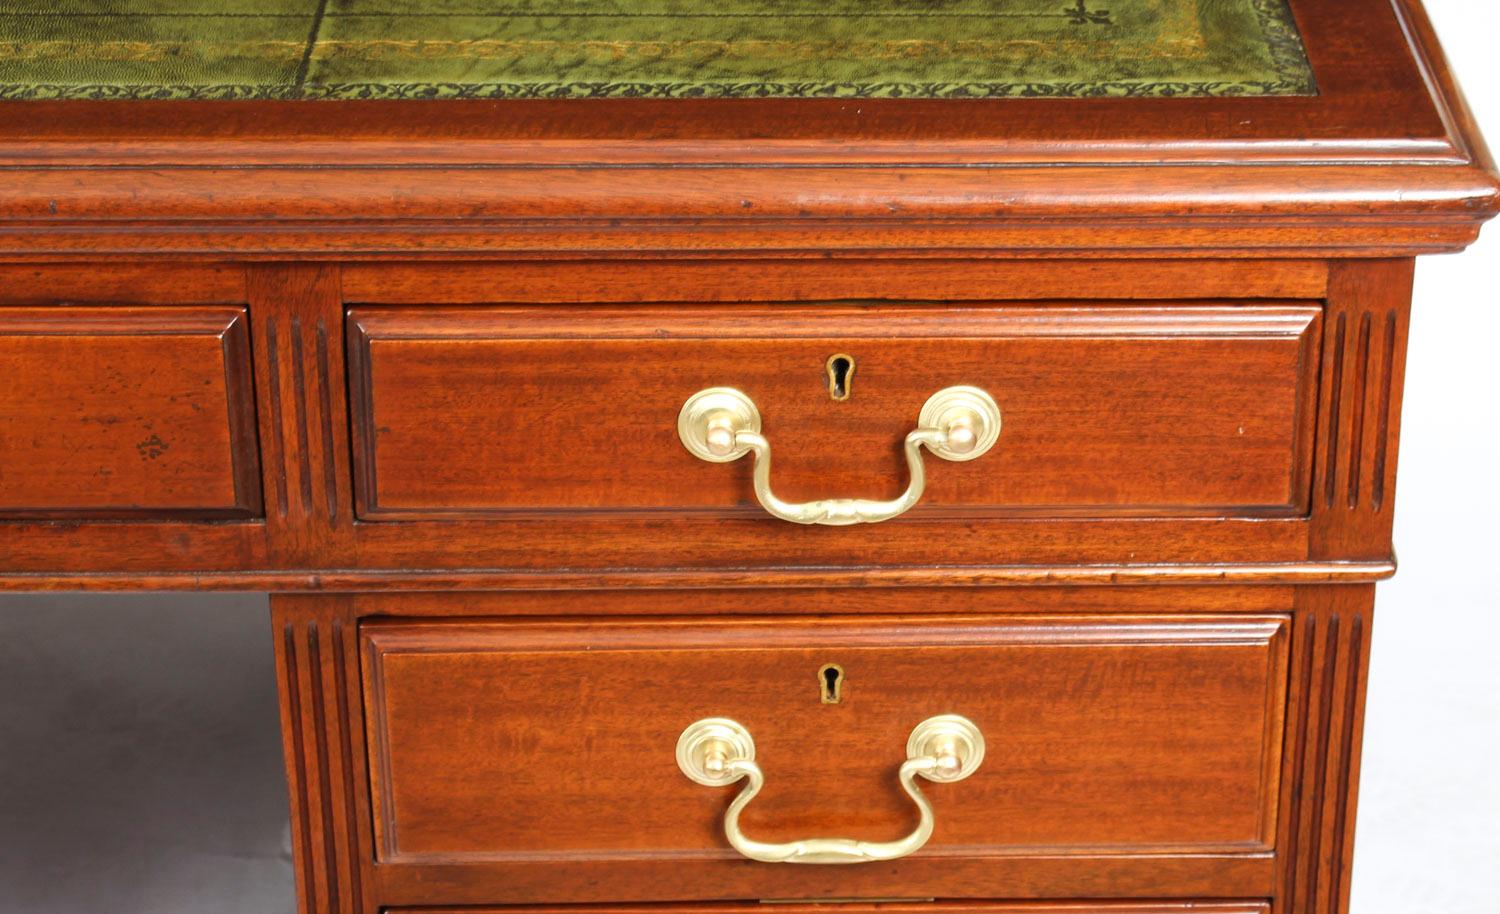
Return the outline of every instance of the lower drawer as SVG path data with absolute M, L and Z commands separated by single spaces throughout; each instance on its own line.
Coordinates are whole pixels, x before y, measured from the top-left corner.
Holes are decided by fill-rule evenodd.
M 376 620 L 360 628 L 377 869 L 392 901 L 409 904 L 903 897 L 1265 897 L 1270 896 L 1289 619 L 1276 615 L 1068 615 L 603 621 Z M 908 746 L 918 724 L 940 715 L 960 715 L 980 736 L 957 736 L 957 752 Z M 954 783 L 907 771 L 920 796 L 902 788 L 907 757 L 937 759 L 921 771 L 942 770 L 950 754 L 974 763 L 980 737 L 986 750 L 971 775 Z M 911 855 L 852 866 L 793 865 L 748 859 L 745 848 L 801 862 L 849 857 L 858 846 L 889 854 L 917 846 Z M 700 742 L 679 750 L 679 737 L 703 719 L 718 719 L 719 751 L 705 756 Z M 686 765 L 734 764 L 717 787 L 695 782 L 683 774 Z M 762 776 L 764 784 L 729 829 L 730 802 Z M 755 774 L 733 759 L 753 742 Z M 845 839 L 798 852 L 810 838 Z

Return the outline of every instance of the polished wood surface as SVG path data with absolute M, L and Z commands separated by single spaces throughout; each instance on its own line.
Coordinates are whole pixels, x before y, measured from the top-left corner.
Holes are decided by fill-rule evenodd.
M 1308 98 L 334 103 L 0 103 L 0 589 L 269 589 L 300 905 L 306 914 L 474 911 L 729 914 L 775 899 L 836 914 L 1347 914 L 1375 580 L 1389 576 L 1413 257 L 1462 248 L 1500 207 L 1500 179 L 1416 0 L 1291 0 L 1320 88 Z M 677 733 L 699 715 L 733 714 L 752 726 L 769 781 L 744 821 L 759 836 L 900 835 L 913 817 L 890 776 L 911 725 L 939 710 L 969 713 L 992 740 L 980 775 L 928 790 L 940 811 L 933 845 L 888 866 L 786 867 L 739 860 L 716 829 L 730 794 L 687 782 L 670 758 Z M 873 527 L 792 528 L 751 504 L 747 463 L 709 466 L 675 440 L 676 410 L 700 386 L 736 384 L 759 402 L 777 458 L 775 488 L 788 498 L 889 495 L 905 476 L 895 449 L 927 394 L 954 382 L 991 387 L 1006 420 L 997 450 L 969 465 L 930 460 L 928 501 L 909 515 Z M 829 399 L 824 364 L 837 351 L 856 358 L 850 401 Z M 815 672 L 830 659 L 849 671 L 844 702 L 821 704 Z
M 0 518 L 250 517 L 261 511 L 245 312 L 241 309 L 90 308 L 0 309 L 0 359 L 6 378 L 0 389 Z
M 459 599 L 435 599 L 439 595 L 399 592 L 358 594 L 357 619 L 387 621 L 462 620 L 492 623 L 500 619 L 534 623 L 544 620 L 565 621 L 579 613 L 580 602 L 587 605 L 590 620 L 607 629 L 612 621 L 664 617 L 683 619 L 698 617 L 824 617 L 899 616 L 915 621 L 934 616 L 1104 616 L 1137 615 L 1163 617 L 1186 613 L 1196 616 L 1278 616 L 1289 611 L 1298 590 L 1293 585 L 1176 583 L 1161 580 L 1157 586 L 1116 587 L 1066 584 L 1049 585 L 1035 580 L 1026 586 L 958 588 L 928 585 L 853 588 L 839 585 L 763 586 L 589 590 L 581 587 L 536 589 L 500 588 L 462 595 Z M 336 600 L 333 595 L 295 595 L 294 600 L 320 607 L 319 599 Z
M 0 263 L 0 306 L 32 305 L 51 306 L 61 304 L 122 306 L 157 305 L 220 304 L 242 305 L 246 302 L 244 265 L 231 263 L 95 262 L 51 264 Z M 1294 267 L 1290 276 L 1302 272 Z
M 1213 256 L 1230 257 L 1396 257 L 1461 250 L 1476 239 L 1480 224 L 1500 209 L 1500 183 L 1486 166 L 1429 164 L 1345 165 L 1271 163 L 1228 167 L 1215 165 L 939 166 L 882 167 L 808 166 L 776 162 L 736 164 L 675 163 L 653 166 L 475 166 L 392 165 L 238 168 L 86 169 L 86 183 L 69 168 L 14 168 L 0 187 L 0 257 L 43 260 L 113 257 L 235 257 L 258 260 L 618 258 L 871 256 L 905 259 L 941 253 L 986 258 Z M 49 207 L 59 197 L 72 203 L 56 216 Z M 296 213 L 296 218 L 265 220 L 265 213 Z M 192 233 L 174 229 L 182 221 L 195 224 Z
M 69 299 L 201 302 L 250 299 L 253 289 L 261 463 L 271 519 L 205 528 L 166 523 L 0 524 L 0 587 L 104 589 L 139 587 L 284 589 L 591 585 L 612 577 L 630 586 L 770 580 L 836 580 L 975 583 L 1036 581 L 1277 580 L 1365 579 L 1390 573 L 1389 512 L 1400 390 L 1377 381 L 1384 364 L 1385 311 L 1375 323 L 1375 383 L 1365 384 L 1369 419 L 1360 426 L 1363 454 L 1385 441 L 1387 487 L 1380 512 L 1315 499 L 1304 517 L 1266 518 L 1252 525 L 1224 517 L 1060 519 L 1044 526 L 1022 517 L 946 527 L 939 541 L 912 517 L 880 529 L 788 532 L 755 516 L 717 523 L 710 538 L 697 518 L 646 521 L 594 515 L 564 527 L 546 520 L 490 518 L 444 519 L 431 536 L 409 523 L 355 524 L 343 377 L 344 300 L 425 301 L 429 306 L 521 296 L 545 275 L 537 296 L 561 302 L 600 298 L 640 302 L 650 281 L 678 296 L 742 301 L 787 296 L 908 294 L 919 297 L 922 285 L 972 301 L 1061 297 L 1076 290 L 1129 299 L 1132 284 L 1173 290 L 1172 308 L 1236 291 L 1254 300 L 1291 294 L 1326 297 L 1336 309 L 1357 309 L 1373 299 L 1369 290 L 1391 289 L 1399 306 L 1395 355 L 1404 350 L 1405 323 L 1399 276 L 1409 276 L 1410 262 L 1166 262 L 1158 263 L 1049 261 L 999 265 L 978 261 L 899 263 L 868 260 L 836 263 L 610 265 L 572 266 L 473 264 L 440 269 L 404 264 L 347 267 L 46 265 L 8 267 L 0 300 L 48 306 Z M 1312 538 L 1354 522 L 1367 525 L 1337 548 L 1313 547 Z M 1336 349 L 1336 322 L 1323 322 L 1323 352 Z M 722 483 L 729 468 L 692 467 Z M 1312 459 L 1314 474 L 1337 467 L 1324 456 Z M 1317 387 L 1328 390 L 1332 376 L 1326 364 Z M 1344 278 L 1335 290 L 1327 285 L 1330 268 Z M 1341 423 L 1361 413 L 1343 408 Z
M 490 629 L 498 616 L 576 613 L 579 598 L 570 592 L 492 593 L 456 600 L 433 595 L 354 596 L 350 595 L 278 596 L 272 601 L 294 826 L 293 836 L 300 892 L 309 911 L 349 911 L 428 904 L 485 904 L 504 885 L 506 899 L 601 900 L 626 892 L 641 898 L 661 897 L 664 887 L 681 887 L 683 875 L 677 860 L 570 855 L 564 876 L 523 856 L 507 860 L 405 864 L 376 862 L 373 851 L 372 816 L 359 655 L 360 619 L 388 619 L 400 627 L 420 618 L 447 629 L 456 613 Z M 972 856 L 960 850 L 910 858 L 895 873 L 883 867 L 794 867 L 803 897 L 899 897 L 918 886 L 964 881 L 966 897 L 1223 897 L 1266 898 L 1274 892 L 1275 854 L 1248 848 L 1222 853 L 1160 853 L 1119 848 L 1102 853 Z M 1236 658 L 1255 652 L 1268 660 L 1299 649 L 1285 640 L 1280 622 L 1295 592 L 1288 587 L 1200 588 L 994 588 L 971 591 L 974 603 L 953 605 L 965 618 L 946 624 L 964 630 L 967 619 L 1021 614 L 1044 625 L 1061 613 L 1158 626 L 1186 609 L 1215 636 L 1209 642 Z M 859 630 L 867 613 L 928 606 L 956 595 L 946 588 L 906 593 L 875 591 L 869 595 L 889 600 L 864 607 L 846 587 L 790 594 L 756 591 L 715 594 L 598 594 L 588 606 L 618 618 L 648 611 L 677 616 L 671 625 L 693 631 L 714 626 L 680 616 L 740 600 L 751 613 L 798 610 L 816 614 L 834 607 L 851 615 L 845 626 Z M 785 897 L 784 869 L 722 859 L 711 892 L 721 898 Z M 1243 621 L 1254 634 L 1243 643 L 1219 635 L 1239 629 Z M 557 630 L 557 626 L 522 625 L 522 631 Z M 600 618 L 597 629 L 608 633 L 614 624 Z M 1131 688 L 1152 688 L 1147 674 Z M 567 627 L 576 632 L 589 630 L 574 619 Z M 1204 688 L 1223 691 L 1210 677 Z M 690 891 L 703 898 L 709 886 Z
M 17 258 L 77 258 L 105 252 L 136 257 L 357 258 L 718 255 L 820 257 L 832 252 L 908 257 L 963 250 L 983 257 L 1108 255 L 1399 256 L 1462 248 L 1500 207 L 1500 180 L 1415 0 L 1293 0 L 1292 7 L 1315 70 L 1319 94 L 1296 98 L 913 100 L 586 100 L 410 102 L 16 102 L 0 104 L 0 159 L 12 180 L 0 184 L 0 253 Z
M 977 385 L 997 397 L 1005 425 L 995 451 L 969 463 L 929 460 L 929 484 L 914 517 L 981 516 L 1009 513 L 1104 515 L 1238 514 L 1295 516 L 1306 511 L 1313 366 L 1320 309 L 1310 306 L 1141 308 L 1059 305 L 1044 308 L 891 308 L 602 310 L 353 310 L 350 324 L 358 514 L 364 519 L 584 512 L 761 513 L 751 494 L 749 458 L 727 466 L 699 461 L 677 441 L 677 412 L 693 392 L 722 385 L 742 390 L 758 405 L 775 458 L 772 482 L 778 495 L 795 502 L 830 497 L 894 498 L 907 484 L 901 445 L 927 396 L 952 385 Z M 835 400 L 828 362 L 847 354 L 847 389 Z
M 710 885 L 714 860 L 723 860 L 720 818 L 733 789 L 702 788 L 681 777 L 671 755 L 679 732 L 700 717 L 731 717 L 751 730 L 768 785 L 744 813 L 743 827 L 758 840 L 781 842 L 822 835 L 887 841 L 911 829 L 912 805 L 891 783 L 912 727 L 937 713 L 961 713 L 987 734 L 988 752 L 979 771 L 963 783 L 924 788 L 937 807 L 938 832 L 922 853 L 939 856 L 958 848 L 968 855 L 1269 850 L 1272 842 L 1286 642 L 1284 618 L 1054 616 L 905 619 L 879 616 L 834 622 L 755 620 L 719 623 L 371 623 L 362 628 L 378 860 L 410 864 L 525 859 L 562 867 L 572 855 L 669 857 Z M 837 704 L 829 704 L 820 669 L 833 662 L 844 670 Z M 793 897 L 799 867 L 779 868 Z
M 1265 898 L 1271 894 L 1272 861 L 1268 857 L 1243 855 L 1120 856 L 1060 855 L 1029 857 L 911 857 L 895 872 L 882 868 L 800 867 L 798 901 L 819 901 L 824 907 L 881 898 L 925 898 L 908 894 L 924 885 L 963 883 L 969 896 L 1036 899 L 1105 898 L 1213 898 L 1232 888 L 1236 897 Z M 566 904 L 600 904 L 601 884 L 640 886 L 642 893 L 663 893 L 680 884 L 684 874 L 672 861 L 630 861 L 616 865 L 583 858 L 569 866 L 566 879 L 523 863 L 487 864 L 480 867 L 385 867 L 376 871 L 378 894 L 401 907 L 428 905 L 433 897 L 452 898 L 455 905 L 486 905 L 485 894 L 496 883 L 508 886 L 511 894 L 562 898 Z M 717 895 L 704 901 L 766 898 L 774 904 L 780 897 L 769 893 L 783 887 L 786 877 L 747 861 L 698 894 Z M 673 902 L 651 902 L 642 906 L 654 911 Z M 840 914 L 836 906 L 827 914 Z
M 787 302 L 836 303 L 853 300 L 900 302 L 1058 301 L 1082 297 L 1122 301 L 1175 301 L 1229 299 L 1321 299 L 1327 294 L 1329 266 L 1325 260 L 1282 260 L 1155 259 L 1147 263 L 1116 259 L 1017 261 L 929 256 L 915 259 L 782 259 L 772 264 L 754 259 L 603 260 L 569 263 L 564 270 L 547 261 L 410 263 L 354 262 L 341 269 L 343 294 L 348 303 L 404 305 L 526 303 L 592 304 L 603 303 L 723 303 Z M 55 283 L 56 268 L 38 264 L 29 270 Z
M 713 587 L 782 589 L 830 584 L 869 588 L 939 585 L 958 588 L 1070 584 L 1081 586 L 1163 584 L 1352 584 L 1389 580 L 1397 570 L 1394 561 L 1263 564 L 1217 564 L 1049 566 L 1043 565 L 993 566 L 972 569 L 937 566 L 826 569 L 700 570 L 582 572 L 490 571 L 463 569 L 452 571 L 393 570 L 277 571 L 106 572 L 10 574 L 0 579 L 0 592 L 22 590 L 108 593 L 134 590 L 261 591 L 296 593 L 363 591 L 375 593 L 432 592 L 471 594 L 500 588 L 529 591 L 551 588 L 598 590 L 662 588 L 694 590 Z M 215 541 L 237 549 L 257 539 L 233 530 L 233 535 Z M 248 558 L 227 555 L 220 564 L 254 565 L 259 559 L 247 548 Z M 165 532 L 181 534 L 180 526 Z M 145 528 L 132 531 L 142 537 Z
M 252 267 L 246 271 L 247 297 L 250 302 L 257 363 L 262 366 L 256 382 L 267 501 L 265 536 L 277 565 L 315 567 L 346 560 L 351 527 L 349 453 L 346 413 L 346 382 L 341 342 L 342 306 L 339 300 L 339 272 L 334 268 L 312 265 L 274 268 Z
M 1354 269 L 1340 263 L 1331 270 L 1328 313 L 1325 319 L 1320 411 L 1324 425 L 1315 465 L 1314 500 L 1321 503 L 1311 533 L 1311 550 L 1314 555 L 1371 556 L 1381 549 L 1376 544 L 1390 541 L 1393 520 L 1401 406 L 1413 271 L 1410 262 L 1381 262 Z
M 1280 821 L 1277 887 L 1280 909 L 1298 914 L 1338 914 L 1349 910 L 1361 745 L 1375 589 L 1371 586 L 1312 587 L 1299 591 L 1292 652 L 1291 697 L 1287 708 L 1288 738 L 1283 759 L 1283 814 Z
M 1388 574 L 1410 260 L 1234 264 L 1165 262 L 1162 271 L 1123 261 L 974 265 L 966 306 L 887 304 L 873 310 L 820 299 L 733 308 L 642 306 L 477 307 L 487 291 L 518 296 L 542 267 L 472 264 L 446 273 L 408 264 L 360 267 L 265 265 L 237 269 L 254 339 L 255 401 L 266 518 L 204 528 L 157 520 L 0 525 L 0 587 L 102 589 L 141 587 L 299 590 L 403 587 L 475 590 L 486 586 L 711 585 L 758 580 L 993 584 L 1031 581 L 1138 582 L 1157 580 L 1363 580 Z M 1112 356 L 1119 388 L 1104 391 L 1105 402 L 1138 404 L 1164 443 L 1137 438 L 1136 453 L 1160 460 L 1161 469 L 1114 460 L 1092 438 L 1102 431 L 1125 443 L 1134 419 L 1079 405 L 1079 448 L 1031 471 L 1042 481 L 1083 491 L 1094 468 L 1125 494 L 1165 493 L 1174 504 L 1119 505 L 1095 491 L 1094 517 L 1054 506 L 1043 524 L 1035 510 L 991 503 L 981 522 L 954 523 L 917 514 L 877 527 L 794 531 L 748 508 L 743 466 L 713 466 L 690 459 L 669 431 L 656 449 L 633 435 L 623 443 L 648 465 L 676 466 L 723 500 L 711 528 L 696 514 L 586 511 L 587 492 L 564 514 L 507 509 L 495 493 L 519 492 L 509 477 L 538 478 L 525 444 L 511 442 L 516 462 L 473 473 L 472 455 L 497 446 L 480 419 L 498 404 L 475 399 L 476 419 L 436 413 L 422 390 L 393 390 L 432 416 L 433 430 L 404 426 L 446 458 L 406 453 L 408 485 L 441 495 L 458 480 L 491 501 L 477 512 L 356 522 L 354 493 L 370 481 L 352 469 L 369 455 L 349 442 L 369 430 L 369 417 L 346 406 L 345 351 L 365 348 L 346 328 L 345 312 L 433 329 L 455 325 L 449 315 L 525 314 L 557 347 L 627 346 L 655 316 L 699 329 L 726 325 L 716 312 L 767 314 L 829 326 L 825 339 L 843 341 L 848 314 L 885 312 L 925 316 L 929 345 L 996 346 L 931 318 L 945 314 L 1070 315 L 1069 326 L 1165 354 L 1184 384 L 1149 402 L 1145 392 L 1169 390 L 1163 378 L 1132 372 L 1130 359 Z M 641 274 L 685 295 L 732 281 L 735 301 L 795 294 L 879 292 L 879 279 L 950 289 L 963 274 L 961 263 L 940 263 L 926 271 L 870 260 L 842 264 L 684 267 L 681 285 L 667 264 Z M 168 318 L 236 293 L 222 267 L 178 265 L 149 285 L 147 269 L 13 266 L 1 298 L 48 307 L 47 289 L 97 300 L 113 289 L 161 299 L 177 284 L 183 309 L 161 309 Z M 905 468 L 882 446 L 840 452 L 840 438 L 779 439 L 777 479 L 797 470 L 782 454 L 800 441 L 861 474 L 860 488 L 896 485 Z M 930 460 L 935 495 L 968 472 L 982 494 L 1029 493 L 1013 475 L 980 472 L 1049 415 L 1019 425 L 1010 410 L 998 450 L 969 466 Z M 852 401 L 828 403 L 819 364 L 806 385 L 810 396 L 776 409 L 809 409 L 804 426 L 842 406 L 861 410 L 886 383 L 923 397 L 916 385 L 856 372 Z M 1247 415 L 1284 416 L 1291 396 L 1299 396 L 1295 447 L 1248 449 L 1225 403 Z M 1238 364 L 1267 368 L 1243 387 L 1273 396 L 1256 400 L 1175 352 L 1210 353 L 1215 346 L 1252 353 Z M 1253 494 L 1274 473 L 1283 481 L 1281 517 L 1235 505 L 1206 508 L 1204 493 Z M 641 287 L 619 285 L 627 266 L 570 270 L 576 302 L 602 277 L 598 296 L 638 301 Z M 1171 300 L 1132 301 L 1121 291 L 1146 274 L 1177 289 Z M 863 332 L 887 352 L 897 351 L 913 330 L 867 319 Z M 461 321 L 479 340 L 436 340 L 430 346 L 504 346 L 498 331 Z M 885 424 L 891 446 L 913 418 L 914 402 L 871 421 Z M 1089 345 L 1086 340 L 1041 335 L 1044 322 L 1021 333 L 1034 347 Z M 355 296 L 408 301 L 426 288 L 426 307 L 345 304 Z M 461 452 L 435 435 L 466 423 L 472 448 Z M 485 379 L 502 370 L 475 366 L 461 389 L 483 397 Z M 1026 381 L 1026 364 L 996 363 L 975 371 Z M 1354 454 L 1360 458 L 1359 505 L 1349 506 L 1347 469 Z M 1073 395 L 1064 380 L 1032 374 L 1031 379 L 1064 400 Z M 1321 299 L 1335 316 L 1294 331 Z M 809 495 L 862 494 L 851 478 L 843 492 L 807 482 Z M 556 455 L 563 437 L 540 434 L 531 447 Z M 1045 303 L 982 304 L 1022 294 L 1050 296 Z M 1271 304 L 1288 290 L 1316 296 L 1305 304 Z M 1102 301 L 1061 297 L 1074 287 L 1110 296 Z M 1206 306 L 1203 300 L 1237 287 L 1245 297 Z M 634 481 L 627 468 L 597 457 L 595 466 Z M 614 339 L 580 339 L 577 320 Z M 370 389 L 356 369 L 354 404 Z M 1261 475 L 1237 479 L 1245 458 Z M 665 487 L 675 501 L 693 495 L 684 487 Z M 1329 399 L 1336 375 L 1341 385 L 1336 413 Z M 1110 322 L 1124 315 L 1142 338 Z M 662 400 L 659 409 L 674 417 L 679 403 Z M 86 294 L 81 276 L 94 275 L 96 291 Z M 1327 498 L 1329 473 L 1343 498 Z M 775 388 L 796 391 L 790 379 L 777 377 Z M 1222 478 L 1195 471 L 1227 466 Z M 1280 314 L 1269 326 L 1251 317 Z M 1173 414 L 1199 423 L 1173 425 Z
M 476 627 L 496 633 L 569 630 L 608 639 L 615 626 L 713 632 L 716 623 L 673 616 L 651 623 L 619 618 L 655 606 L 662 612 L 702 611 L 742 598 L 760 613 L 778 605 L 815 612 L 836 604 L 853 613 L 840 625 L 849 631 L 870 630 L 869 614 L 890 608 L 926 606 L 953 594 L 945 589 L 891 595 L 891 602 L 864 608 L 849 602 L 854 592 L 834 589 L 785 598 L 770 594 L 683 595 L 673 603 L 651 594 L 610 596 L 616 621 L 588 625 L 575 618 L 558 624 L 495 623 L 496 613 L 576 612 L 585 607 L 570 593 L 492 594 L 457 600 L 435 596 L 281 596 L 273 601 L 279 667 L 283 676 L 289 774 L 291 779 L 299 876 L 311 910 L 366 910 L 383 905 L 466 904 L 534 899 L 575 902 L 633 898 L 679 898 L 896 897 L 916 891 L 929 896 L 944 886 L 962 885 L 963 897 L 1020 896 L 1038 898 L 1106 897 L 1267 898 L 1275 893 L 1278 853 L 1250 846 L 1233 850 L 1164 852 L 1140 847 L 1120 847 L 1061 853 L 1039 847 L 996 855 L 958 846 L 920 854 L 891 867 L 776 867 L 737 861 L 724 849 L 703 863 L 718 875 L 702 885 L 686 879 L 682 861 L 673 856 L 653 860 L 650 855 L 562 853 L 567 862 L 562 874 L 531 854 L 489 854 L 469 859 L 424 859 L 419 862 L 382 862 L 353 848 L 374 848 L 371 770 L 364 760 L 367 723 L 360 708 L 359 621 L 373 617 L 391 620 L 365 627 L 451 631 Z M 1171 641 L 1152 646 L 1121 639 L 1124 667 L 1136 667 L 1126 692 L 1163 695 L 1155 685 L 1157 664 L 1148 658 L 1208 650 L 1202 680 L 1192 687 L 1195 694 L 1242 695 L 1243 712 L 1271 724 L 1280 706 L 1279 688 L 1289 684 L 1285 674 L 1272 674 L 1265 663 L 1300 663 L 1300 646 L 1284 626 L 1291 589 L 1210 587 L 1197 589 L 1141 588 L 1118 591 L 1099 588 L 989 589 L 974 592 L 976 603 L 956 606 L 962 617 L 923 621 L 881 617 L 876 622 L 951 633 L 982 631 L 998 614 L 1021 630 L 1058 625 L 1058 614 L 1106 620 L 1138 632 L 1173 627 L 1184 611 L 1193 612 L 1186 630 L 1207 631 L 1207 642 Z M 465 772 L 484 769 L 494 755 L 536 747 L 530 739 L 517 741 L 485 742 L 475 755 L 449 754 L 450 768 L 426 774 L 438 784 L 463 785 Z M 1212 658 L 1217 650 L 1220 657 L 1238 657 L 1259 670 L 1258 687 L 1219 683 Z M 1133 717 L 1124 705 L 1098 704 L 1098 693 L 1084 685 L 1081 691 L 1066 692 L 1082 714 L 1102 714 L 1124 726 Z M 681 781 L 690 794 L 701 789 L 706 812 L 690 833 L 708 836 L 727 796 Z M 575 681 L 517 680 L 505 688 L 569 692 L 585 686 Z M 603 775 L 586 768 L 547 768 L 571 784 L 586 784 Z M 1046 721 L 1026 714 L 1009 716 L 1019 732 L 1049 733 Z M 553 844 L 570 840 L 549 828 L 516 834 L 531 843 Z M 710 646 L 703 653 L 740 653 L 747 664 L 756 653 L 752 640 L 734 651 L 732 642 Z M 1091 744 L 1042 738 L 1077 758 L 1092 757 Z M 1280 741 L 1264 730 L 1241 736 L 1279 756 Z M 504 649 L 468 657 L 482 668 L 503 669 Z M 760 618 L 748 624 L 784 629 L 828 624 Z M 870 786 L 877 798 L 859 800 L 856 810 L 882 801 L 879 792 L 895 790 L 876 773 Z M 900 663 L 901 649 L 882 640 L 867 650 Z M 1274 769 L 1267 784 L 1286 783 L 1289 760 L 1263 762 Z M 469 810 L 463 817 L 480 828 L 500 813 L 491 807 L 487 811 Z M 1161 772 L 1193 771 L 1190 759 L 1161 760 Z M 992 758 L 1015 771 L 1017 758 L 992 742 Z M 908 725 L 867 719 L 863 728 L 899 728 L 902 744 Z M 766 648 L 770 656 L 799 650 L 797 637 L 787 634 L 788 646 Z M 959 802 L 957 809 L 983 831 L 980 813 Z M 842 712 L 850 706 L 822 706 L 817 699 L 814 667 L 812 709 Z M 656 726 L 637 700 L 633 715 L 643 727 Z M 678 776 L 667 746 L 665 789 Z M 605 661 L 628 664 L 641 653 L 620 651 Z M 1343 772 L 1341 765 L 1315 761 L 1331 780 Z M 937 799 L 962 787 L 958 784 L 934 786 L 929 794 Z M 1312 760 L 1329 744 L 1314 736 L 1307 745 Z M 1081 643 L 1053 650 L 1096 652 L 1106 648 Z M 413 658 L 440 663 L 455 663 L 454 655 L 434 654 Z M 876 683 L 877 694 L 895 695 L 900 683 Z M 596 700 L 569 713 L 586 714 L 606 706 Z M 1142 789 L 1172 788 L 1151 775 Z M 1039 769 L 1022 765 L 1018 777 L 1039 777 Z M 632 794 L 654 789 L 655 777 L 634 787 Z M 818 764 L 839 768 L 831 749 Z M 438 747 L 402 746 L 398 751 L 443 751 Z M 998 802 L 1016 802 L 1018 797 L 1001 789 Z M 991 702 L 998 699 L 970 693 L 965 700 Z M 567 653 L 545 652 L 534 659 L 563 658 Z M 467 613 L 468 623 L 448 621 L 454 613 Z M 1154 811 L 1146 818 L 1175 815 L 1169 808 Z M 505 714 L 527 713 L 523 704 L 507 708 Z M 797 892 L 787 896 L 787 879 L 797 880 Z M 1190 802 L 1222 805 L 1223 801 L 1198 797 Z M 1005 679 L 1007 667 L 1000 665 L 989 674 Z M 1031 670 L 1048 677 L 1045 659 Z M 592 653 L 574 653 L 575 662 L 587 662 Z M 1260 790 L 1284 797 L 1286 793 L 1268 785 Z M 609 607 L 602 594 L 588 605 Z M 800 775 L 787 773 L 782 780 L 797 784 Z M 1061 828 L 1101 828 L 1078 822 Z M 1184 734 L 1180 726 L 1167 724 L 1167 732 Z M 1059 634 L 1066 642 L 1072 632 L 1064 625 Z M 1011 650 L 1033 650 L 1038 647 L 1012 644 Z M 1263 827 L 1282 833 L 1267 817 Z M 1190 719 L 1211 710 L 1185 711 Z M 587 742 L 567 752 L 589 751 Z M 1020 707 L 1029 706 L 1029 698 L 1016 697 Z M 686 689 L 673 702 L 689 701 Z M 670 691 L 671 682 L 651 687 Z M 820 741 L 819 727 L 808 738 Z M 1086 783 L 1071 785 L 1088 793 Z M 1243 639 L 1228 633 L 1251 632 Z

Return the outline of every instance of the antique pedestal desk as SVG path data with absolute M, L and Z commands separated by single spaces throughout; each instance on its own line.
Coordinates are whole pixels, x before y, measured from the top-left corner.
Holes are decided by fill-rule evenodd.
M 1374 583 L 1394 571 L 1390 535 L 1413 258 L 1463 248 L 1500 205 L 1496 174 L 1416 0 L 950 0 L 445 2 L 417 11 L 393 2 L 6 4 L 0 30 L 0 587 L 16 590 L 230 589 L 270 592 L 299 897 L 305 912 L 744 912 L 780 900 L 786 913 L 1115 914 L 1341 914 L 1347 905 Z

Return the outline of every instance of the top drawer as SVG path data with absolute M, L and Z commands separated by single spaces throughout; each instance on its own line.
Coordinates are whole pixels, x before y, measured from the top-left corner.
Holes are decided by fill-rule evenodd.
M 912 516 L 965 518 L 1025 514 L 1088 516 L 1218 515 L 1295 516 L 1306 512 L 1321 309 L 1305 302 L 1254 305 L 1031 307 L 568 308 L 482 307 L 418 309 L 355 308 L 349 314 L 358 507 L 362 519 L 389 519 L 610 513 L 765 516 L 756 501 L 750 457 L 719 465 L 696 458 L 678 440 L 678 414 L 691 394 L 710 387 L 734 387 L 755 402 L 776 458 L 769 485 L 786 502 L 852 497 L 894 500 L 908 484 L 902 444 L 931 393 L 957 384 L 983 388 L 997 403 L 1004 423 L 994 449 L 971 462 L 926 459 L 927 487 Z

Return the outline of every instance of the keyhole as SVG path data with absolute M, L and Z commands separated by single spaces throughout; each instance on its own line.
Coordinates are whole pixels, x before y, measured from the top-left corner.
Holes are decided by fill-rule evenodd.
M 835 354 L 829 358 L 826 364 L 826 368 L 828 379 L 829 393 L 832 399 L 840 402 L 848 400 L 851 393 L 852 377 L 855 370 L 855 363 L 853 357 L 845 354 Z
M 844 680 L 844 669 L 837 664 L 829 663 L 819 669 L 819 680 L 821 692 L 821 703 L 826 704 L 839 704 L 843 698 L 841 693 Z

